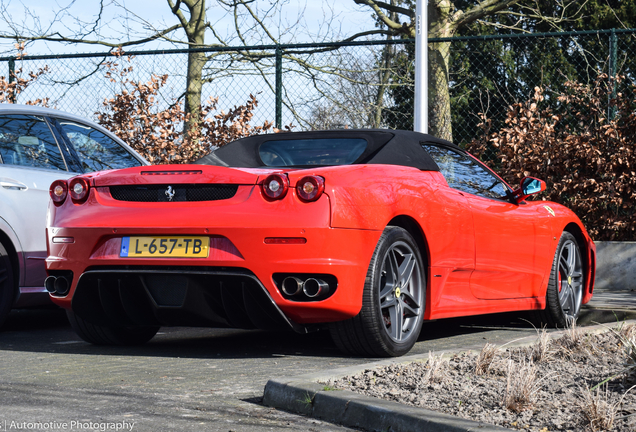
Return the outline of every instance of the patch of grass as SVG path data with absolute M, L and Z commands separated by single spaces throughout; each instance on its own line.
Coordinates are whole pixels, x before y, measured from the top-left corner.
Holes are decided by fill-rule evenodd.
M 313 397 L 312 396 L 309 392 L 306 392 L 306 393 L 302 399 L 297 402 L 299 402 L 307 406 L 312 406 L 314 401 Z
M 322 389 L 324 391 L 335 391 L 340 390 L 336 388 L 329 385 L 325 385 Z

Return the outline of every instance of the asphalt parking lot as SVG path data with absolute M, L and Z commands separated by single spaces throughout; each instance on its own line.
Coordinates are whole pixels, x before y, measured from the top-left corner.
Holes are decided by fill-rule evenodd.
M 320 431 L 350 430 L 335 425 L 269 408 L 260 404 L 267 379 L 292 376 L 370 362 L 375 359 L 342 357 L 326 332 L 303 335 L 257 331 L 187 328 L 163 328 L 151 342 L 141 347 L 97 347 L 83 342 L 74 334 L 61 310 L 24 310 L 12 312 L 0 335 L 0 430 L 56 430 L 219 431 L 263 431 L 267 430 Z M 494 343 L 534 334 L 535 330 L 513 314 L 448 320 L 426 323 L 420 340 L 410 354 L 468 348 L 479 349 L 486 342 Z

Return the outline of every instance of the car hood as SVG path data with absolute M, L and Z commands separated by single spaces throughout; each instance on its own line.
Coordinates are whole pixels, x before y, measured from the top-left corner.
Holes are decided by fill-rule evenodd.
M 271 173 L 283 171 L 279 169 L 265 169 L 235 168 L 200 165 L 181 165 L 161 165 L 137 167 L 124 169 L 98 172 L 91 175 L 93 186 L 98 187 L 104 186 L 119 185 L 181 183 L 208 183 L 254 185 Z

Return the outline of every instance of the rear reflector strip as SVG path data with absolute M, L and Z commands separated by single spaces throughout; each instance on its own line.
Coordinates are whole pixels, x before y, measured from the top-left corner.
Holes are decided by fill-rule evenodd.
M 52 242 L 55 243 L 74 243 L 74 237 L 53 237 Z
M 185 171 L 143 171 L 142 170 L 141 175 L 191 175 L 202 174 L 202 170 L 193 170 L 187 171 L 183 170 Z
M 269 237 L 264 239 L 264 243 L 267 244 L 306 244 L 307 241 L 306 238 L 273 238 Z

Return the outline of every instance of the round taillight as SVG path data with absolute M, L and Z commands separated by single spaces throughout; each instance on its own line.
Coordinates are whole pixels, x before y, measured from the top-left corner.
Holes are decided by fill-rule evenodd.
M 74 203 L 83 203 L 88 198 L 89 194 L 90 186 L 88 180 L 82 177 L 78 177 L 71 180 L 69 187 L 69 193 Z
M 315 201 L 321 196 L 324 191 L 324 180 L 322 177 L 314 176 L 307 176 L 300 179 L 297 183 L 296 187 L 297 193 L 300 199 L 304 201 Z
M 272 174 L 266 178 L 263 182 L 262 186 L 263 192 L 268 199 L 282 199 L 286 194 L 289 187 L 289 182 L 286 176 L 281 174 Z
M 65 200 L 68 194 L 68 186 L 66 180 L 55 180 L 51 185 L 49 190 L 52 201 L 57 205 L 61 205 Z

